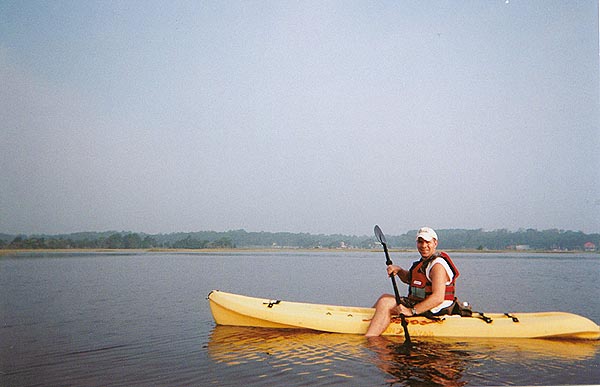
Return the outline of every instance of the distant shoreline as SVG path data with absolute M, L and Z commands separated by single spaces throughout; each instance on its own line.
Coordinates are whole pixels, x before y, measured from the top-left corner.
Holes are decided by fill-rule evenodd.
M 277 232 L 247 232 L 243 229 L 224 232 L 206 231 L 151 235 L 125 231 L 119 232 L 84 232 L 61 235 L 10 235 L 0 233 L 0 250 L 66 250 L 85 249 L 85 251 L 111 251 L 115 249 L 150 251 L 163 251 L 160 249 L 195 251 L 225 251 L 232 248 L 236 251 L 261 250 L 275 251 L 284 250 L 357 250 L 376 250 L 381 248 L 374 238 L 369 236 L 331 235 L 316 235 L 301 233 Z M 530 229 L 513 232 L 506 230 L 485 231 L 481 230 L 441 229 L 437 233 L 444 236 L 439 248 L 450 251 L 466 251 L 491 252 L 504 251 L 577 252 L 600 251 L 600 234 L 589 234 L 560 230 L 547 230 L 539 231 Z M 415 230 L 402 235 L 387 235 L 388 245 L 400 251 L 415 251 Z
M 124 254 L 127 253 L 133 254 L 144 253 L 228 253 L 251 252 L 263 252 L 267 253 L 286 252 L 346 252 L 350 253 L 359 252 L 382 252 L 382 250 L 372 249 L 348 248 L 350 249 L 332 248 L 263 248 L 258 247 L 254 248 L 218 248 L 196 249 L 162 248 L 132 249 L 81 248 L 67 249 L 0 249 L 0 256 L 4 256 L 16 254 L 38 254 L 59 253 L 63 254 L 74 253 Z M 600 255 L 600 252 L 580 251 L 528 250 L 513 250 L 509 249 L 501 250 L 454 249 L 440 249 L 452 253 L 478 253 L 482 254 L 503 253 L 522 254 L 531 253 L 550 254 L 554 253 L 573 254 L 595 254 Z M 389 252 L 400 253 L 417 253 L 417 249 L 390 249 Z

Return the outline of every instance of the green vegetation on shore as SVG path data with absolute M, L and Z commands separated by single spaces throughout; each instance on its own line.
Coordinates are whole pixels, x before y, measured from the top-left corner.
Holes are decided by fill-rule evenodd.
M 151 249 L 155 248 L 166 249 L 272 248 L 354 248 L 369 249 L 378 248 L 375 238 L 367 235 L 361 236 L 335 234 L 331 235 L 281 232 L 276 233 L 266 232 L 248 232 L 244 230 L 233 230 L 225 232 L 204 231 L 198 232 L 162 234 L 149 234 L 130 232 L 85 232 L 55 235 L 18 235 L 0 234 L 0 249 Z M 550 230 L 539 231 L 533 229 L 510 231 L 503 229 L 494 231 L 455 229 L 438 230 L 441 248 L 451 250 L 508 250 L 583 251 L 596 251 L 600 245 L 600 234 L 587 234 L 578 231 Z M 388 243 L 393 249 L 414 249 L 416 230 L 411 230 L 404 234 L 387 236 Z

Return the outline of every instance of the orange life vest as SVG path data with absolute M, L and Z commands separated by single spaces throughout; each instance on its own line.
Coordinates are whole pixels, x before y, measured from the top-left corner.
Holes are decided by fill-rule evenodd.
M 454 275 L 450 284 L 446 286 L 444 300 L 454 300 L 455 296 L 455 283 L 460 274 L 450 257 L 444 252 L 437 253 L 426 259 L 422 259 L 413 263 L 413 264 L 409 271 L 409 289 L 408 298 L 416 302 L 420 302 L 432 293 L 432 284 L 426 275 L 426 268 L 435 258 L 442 257 L 448 264 Z

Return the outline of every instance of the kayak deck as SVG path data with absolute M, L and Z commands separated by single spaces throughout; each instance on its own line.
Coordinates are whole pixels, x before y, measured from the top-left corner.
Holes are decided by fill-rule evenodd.
M 300 328 L 334 333 L 365 334 L 374 312 L 373 308 L 354 307 L 294 302 L 250 297 L 214 290 L 208 296 L 209 303 L 214 320 L 219 325 L 248 326 L 270 328 Z M 420 316 L 407 318 L 409 334 L 413 337 L 468 337 L 491 338 L 550 338 L 573 339 L 600 339 L 600 327 L 592 321 L 576 314 L 561 312 L 537 312 L 535 313 L 512 313 L 508 316 L 502 313 L 484 314 L 491 319 L 489 323 L 478 317 L 445 316 L 440 320 L 433 320 Z M 405 335 L 399 319 L 394 319 L 383 335 Z

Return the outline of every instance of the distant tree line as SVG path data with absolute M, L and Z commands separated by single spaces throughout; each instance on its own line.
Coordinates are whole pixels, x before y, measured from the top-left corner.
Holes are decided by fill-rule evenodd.
M 107 236 L 100 235 L 96 238 L 90 237 L 82 238 L 63 236 L 37 236 L 27 237 L 19 235 L 15 237 L 9 242 L 4 239 L 0 239 L 0 248 L 5 249 L 84 249 L 88 248 L 97 249 L 138 249 L 161 248 L 190 249 L 223 248 L 233 248 L 235 247 L 230 238 L 226 237 L 222 237 L 215 240 L 199 240 L 189 235 L 183 239 L 177 240 L 171 243 L 165 242 L 160 243 L 153 236 L 147 235 L 141 235 L 137 233 L 113 233 Z
M 204 231 L 200 232 L 161 234 L 150 234 L 126 232 L 88 232 L 57 235 L 16 235 L 0 234 L 0 249 L 139 249 L 162 248 L 185 249 L 232 248 L 356 248 L 369 249 L 380 248 L 374 237 L 336 234 L 331 235 L 281 232 L 276 233 L 266 232 L 248 232 L 244 230 L 233 230 L 225 232 Z M 494 250 L 517 249 L 570 251 L 580 251 L 593 245 L 597 252 L 600 245 L 600 234 L 587 234 L 578 231 L 521 229 L 517 231 L 509 231 L 505 229 L 491 231 L 459 229 L 442 229 L 437 231 L 440 238 L 440 248 L 451 250 Z M 412 230 L 402 235 L 387 235 L 388 247 L 398 249 L 414 249 L 416 230 Z

